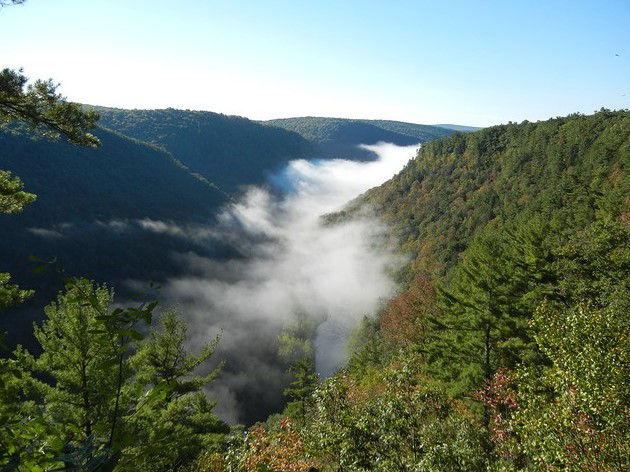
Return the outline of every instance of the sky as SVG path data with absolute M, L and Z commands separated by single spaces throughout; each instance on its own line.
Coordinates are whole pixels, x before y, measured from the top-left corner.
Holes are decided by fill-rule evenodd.
M 255 120 L 298 116 L 327 116 L 486 126 L 510 121 L 539 120 L 575 112 L 590 113 L 602 107 L 630 109 L 630 0 L 401 1 L 199 0 L 27 0 L 24 4 L 0 9 L 0 67 L 23 68 L 28 78 L 51 78 L 61 84 L 59 91 L 73 101 L 124 108 L 183 108 L 241 115 Z

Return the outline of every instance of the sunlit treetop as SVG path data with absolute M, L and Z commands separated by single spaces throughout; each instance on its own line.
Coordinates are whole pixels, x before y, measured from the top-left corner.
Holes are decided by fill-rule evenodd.
M 16 122 L 26 124 L 31 131 L 55 139 L 62 137 L 72 143 L 87 146 L 99 146 L 99 140 L 86 130 L 94 128 L 98 119 L 98 114 L 92 110 L 84 111 L 79 104 L 68 102 L 62 95 L 57 93 L 57 85 L 51 80 L 39 80 L 27 85 L 28 79 L 22 72 L 5 68 L 0 73 L 0 128 L 6 127 L 10 123 Z

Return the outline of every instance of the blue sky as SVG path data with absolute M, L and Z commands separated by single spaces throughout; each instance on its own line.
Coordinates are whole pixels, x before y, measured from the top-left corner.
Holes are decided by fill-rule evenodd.
M 126 108 L 184 108 L 206 110 L 261 119 L 309 115 L 393 119 L 422 123 L 454 123 L 483 126 L 510 121 L 537 120 L 577 112 L 590 113 L 600 108 L 630 108 L 630 0 L 394 1 L 311 1 L 94 0 L 27 0 L 24 5 L 0 9 L 0 67 L 22 67 L 30 78 L 52 78 L 61 84 L 61 92 L 73 101 Z

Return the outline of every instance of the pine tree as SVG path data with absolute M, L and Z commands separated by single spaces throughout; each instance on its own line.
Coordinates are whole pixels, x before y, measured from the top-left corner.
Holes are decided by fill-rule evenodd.
M 499 234 L 487 233 L 479 238 L 467 250 L 448 287 L 440 287 L 439 300 L 441 311 L 438 316 L 430 317 L 432 329 L 426 348 L 428 364 L 435 375 L 452 383 L 455 395 L 465 395 L 484 386 L 500 367 L 511 368 L 522 362 L 533 364 L 544 362 L 536 348 L 528 322 L 531 318 L 535 308 L 544 297 L 552 294 L 551 287 L 555 276 L 550 268 L 554 258 L 547 248 L 548 244 L 543 240 L 544 226 L 534 221 L 516 229 L 506 229 Z
M 41 355 L 35 357 L 20 347 L 15 352 L 14 366 L 18 371 L 19 385 L 26 394 L 25 398 L 37 400 L 37 404 L 27 402 L 22 410 L 24 414 L 35 415 L 34 419 L 24 426 L 24 438 L 35 439 L 28 442 L 29 448 L 32 444 L 39 453 L 25 458 L 42 457 L 49 461 L 55 457 L 69 466 L 89 468 L 108 463 L 112 465 L 118 461 L 124 424 L 123 417 L 134 413 L 138 399 L 122 396 L 123 388 L 131 376 L 127 359 L 133 342 L 143 338 L 136 328 L 137 323 L 142 320 L 150 325 L 154 302 L 135 307 L 111 309 L 113 291 L 106 285 L 99 285 L 85 279 L 66 279 L 66 291 L 59 294 L 57 300 L 45 308 L 46 318 L 40 326 L 35 325 L 34 334 L 41 347 Z M 9 444 L 16 444 L 14 435 L 1 438 Z M 37 434 L 43 430 L 49 430 L 44 438 Z M 157 396 L 158 390 L 147 397 L 147 401 Z M 3 404 L 3 409 L 10 410 L 10 404 Z
M 317 387 L 319 377 L 314 368 L 313 362 L 308 357 L 294 362 L 289 369 L 294 378 L 289 387 L 284 391 L 284 395 L 296 402 L 299 402 L 300 410 L 300 415 L 301 425 L 304 426 L 306 421 L 306 411 L 307 403 Z
M 99 317 L 106 315 L 113 298 L 113 291 L 105 285 L 99 286 L 85 280 L 80 280 L 45 308 L 46 317 L 41 326 L 34 326 L 34 334 L 42 349 L 41 355 L 35 359 L 23 351 L 19 357 L 36 374 L 42 374 L 54 381 L 50 382 L 35 378 L 31 379 L 32 386 L 45 402 L 47 416 L 51 422 L 59 425 L 64 429 L 65 442 L 82 442 L 93 436 L 104 438 L 109 433 L 113 412 L 118 373 L 114 367 L 119 353 L 119 345 L 115 333 L 104 330 Z M 85 303 L 85 296 L 90 297 L 94 303 Z
M 72 143 L 87 146 L 99 146 L 99 139 L 86 131 L 94 128 L 98 119 L 98 114 L 92 110 L 84 111 L 79 104 L 69 102 L 61 95 L 57 91 L 58 86 L 50 80 L 38 80 L 27 86 L 28 78 L 19 70 L 13 70 L 6 68 L 0 71 L 0 128 L 16 122 L 27 125 L 30 131 L 55 139 L 63 137 Z
M 208 400 L 203 390 L 219 375 L 221 365 L 210 370 L 208 374 L 198 376 L 195 372 L 206 367 L 219 341 L 218 336 L 204 345 L 197 356 L 186 350 L 187 327 L 176 311 L 172 308 L 162 315 L 159 329 L 154 329 L 140 345 L 138 351 L 129 359 L 134 376 L 127 389 L 128 396 L 141 400 L 135 413 L 127 419 L 126 446 L 122 452 L 121 466 L 137 468 L 144 470 L 171 470 L 193 460 L 202 450 L 209 452 L 216 448 L 229 428 L 211 412 L 217 402 Z M 164 394 L 147 403 L 142 400 L 141 392 L 164 385 Z

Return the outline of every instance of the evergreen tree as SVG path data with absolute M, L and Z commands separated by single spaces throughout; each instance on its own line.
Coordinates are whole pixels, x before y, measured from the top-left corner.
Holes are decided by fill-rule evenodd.
M 93 436 L 104 438 L 109 432 L 113 411 L 118 373 L 114 367 L 119 353 L 119 346 L 115 333 L 103 329 L 101 317 L 106 315 L 113 298 L 113 291 L 106 286 L 98 286 L 86 280 L 80 280 L 45 308 L 46 320 L 39 326 L 34 326 L 34 334 L 42 349 L 41 355 L 36 358 L 18 349 L 19 357 L 36 374 L 44 374 L 49 380 L 30 379 L 33 388 L 40 395 L 46 406 L 46 414 L 50 421 L 63 427 L 66 442 L 82 442 Z M 90 297 L 94 303 L 86 303 L 85 296 Z
M 38 80 L 27 86 L 27 78 L 22 72 L 6 68 L 0 71 L 0 128 L 16 122 L 26 124 L 31 131 L 56 139 L 63 137 L 72 143 L 87 146 L 96 146 L 100 143 L 97 138 L 86 131 L 95 127 L 99 115 L 92 110 L 84 111 L 79 104 L 69 102 L 57 92 L 58 85 L 54 84 L 50 79 L 46 81 Z
M 84 279 L 67 279 L 65 291 L 59 294 L 57 300 L 45 308 L 47 319 L 39 326 L 34 326 L 34 334 L 41 347 L 41 355 L 35 357 L 20 347 L 15 352 L 15 359 L 6 363 L 15 373 L 9 387 L 22 389 L 23 394 L 12 400 L 29 399 L 21 405 L 10 402 L 1 405 L 5 411 L 18 411 L 29 420 L 22 424 L 23 438 L 29 439 L 24 445 L 39 452 L 25 457 L 9 458 L 23 464 L 39 457 L 44 462 L 62 462 L 71 467 L 93 468 L 117 462 L 122 442 L 123 416 L 134 412 L 137 399 L 122 396 L 124 385 L 131 376 L 127 358 L 133 341 L 141 340 L 142 336 L 135 328 L 140 319 L 149 324 L 155 303 L 142 304 L 138 307 L 110 309 L 114 292 L 105 285 L 99 285 Z M 1 438 L 7 446 L 16 447 L 14 428 Z M 161 391 L 157 390 L 146 397 L 146 402 L 151 401 Z
M 300 410 L 300 415 L 301 425 L 304 426 L 306 422 L 306 412 L 307 404 L 316 388 L 319 380 L 319 376 L 315 371 L 313 363 L 309 358 L 305 358 L 299 360 L 292 364 L 289 370 L 294 378 L 289 387 L 284 391 L 284 395 L 296 402 L 299 402 Z
M 547 296 L 551 295 L 555 276 L 550 268 L 555 259 L 542 235 L 546 233 L 544 226 L 534 220 L 513 230 L 507 228 L 498 234 L 493 233 L 482 235 L 467 250 L 448 287 L 439 290 L 440 314 L 428 318 L 433 328 L 424 349 L 429 371 L 438 378 L 449 382 L 453 395 L 471 398 L 473 393 L 486 385 L 499 368 L 513 368 L 521 363 L 536 365 L 546 362 L 535 343 L 529 322 L 537 305 Z M 488 407 L 484 405 L 484 424 L 489 427 L 490 417 Z
M 219 341 L 219 337 L 205 344 L 197 356 L 186 350 L 186 324 L 172 308 L 162 315 L 159 329 L 154 329 L 140 345 L 138 351 L 129 359 L 134 376 L 127 389 L 127 394 L 133 398 L 140 398 L 138 394 L 161 385 L 167 386 L 163 395 L 148 404 L 141 400 L 134 414 L 127 419 L 127 445 L 122 452 L 121 466 L 150 471 L 173 470 L 193 460 L 203 451 L 210 452 L 216 449 L 229 428 L 211 412 L 216 403 L 208 400 L 203 390 L 220 373 L 220 364 L 205 375 L 194 374 L 197 370 L 206 366 Z

